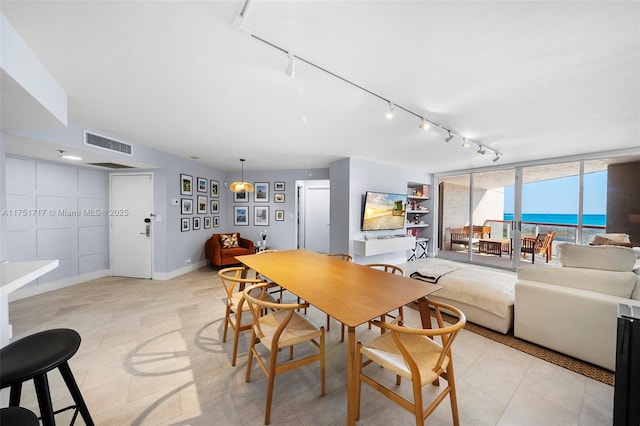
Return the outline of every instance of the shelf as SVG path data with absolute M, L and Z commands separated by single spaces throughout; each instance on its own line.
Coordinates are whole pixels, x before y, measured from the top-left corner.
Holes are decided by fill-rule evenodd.
M 356 255 L 369 256 L 411 249 L 415 247 L 416 238 L 412 236 L 407 236 L 405 237 L 399 237 L 380 239 L 376 238 L 365 240 L 354 240 L 354 252 Z
M 432 212 L 429 210 L 407 210 L 406 213 L 409 214 L 429 214 Z
M 417 196 L 413 195 L 408 195 L 407 198 L 413 200 L 421 200 L 423 201 L 430 200 L 430 197 Z
M 430 226 L 430 224 L 414 224 L 408 223 L 410 224 L 407 224 L 406 228 L 426 228 Z

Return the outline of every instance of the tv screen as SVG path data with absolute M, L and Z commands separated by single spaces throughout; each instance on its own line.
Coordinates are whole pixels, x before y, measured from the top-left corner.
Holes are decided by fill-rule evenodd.
M 384 193 L 380 192 L 367 191 L 365 197 L 363 212 L 362 227 L 362 231 L 377 230 L 392 230 L 404 228 L 405 220 L 405 208 L 407 200 L 407 195 L 403 194 Z

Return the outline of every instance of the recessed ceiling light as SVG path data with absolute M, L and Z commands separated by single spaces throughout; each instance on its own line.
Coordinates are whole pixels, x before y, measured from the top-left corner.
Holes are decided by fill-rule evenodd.
M 194 160 L 198 160 L 201 158 L 197 156 L 189 156 L 190 159 Z

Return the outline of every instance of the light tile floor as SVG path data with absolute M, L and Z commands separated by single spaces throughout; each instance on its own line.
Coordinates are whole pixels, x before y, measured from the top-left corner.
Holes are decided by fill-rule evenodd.
M 255 363 L 251 382 L 245 383 L 248 332 L 241 335 L 237 367 L 231 367 L 232 338 L 223 344 L 221 340 L 224 309 L 224 292 L 214 269 L 204 268 L 171 280 L 155 281 L 109 277 L 10 303 L 10 320 L 17 338 L 42 330 L 59 327 L 75 328 L 83 337 L 81 349 L 69 362 L 97 425 L 263 425 L 266 383 L 263 373 Z M 462 425 L 608 425 L 612 424 L 613 388 L 464 330 L 453 345 L 460 415 Z M 327 393 L 323 398 L 319 394 L 318 365 L 310 365 L 281 375 L 276 380 L 272 419 L 273 425 L 341 425 L 346 423 L 346 345 L 340 342 L 340 326 L 335 321 L 327 337 Z M 415 423 L 411 415 L 364 384 L 360 425 L 410 425 Z M 56 371 L 49 375 L 55 408 L 72 402 Z M 427 425 L 452 424 L 448 398 L 428 419 Z M 25 384 L 22 405 L 37 412 L 33 386 Z M 380 331 L 362 326 L 357 329 L 357 338 L 364 341 L 375 336 Z M 307 314 L 317 325 L 325 324 L 325 315 L 312 307 Z M 405 308 L 408 323 L 418 321 L 417 312 Z M 60 424 L 67 424 L 71 415 L 68 411 L 57 416 Z M 409 380 L 399 386 L 402 393 L 410 395 Z

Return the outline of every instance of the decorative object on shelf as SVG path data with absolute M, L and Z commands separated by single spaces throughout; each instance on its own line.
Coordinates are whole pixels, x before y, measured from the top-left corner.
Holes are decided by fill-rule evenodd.
M 254 226 L 269 226 L 269 206 L 254 206 Z
M 244 192 L 254 192 L 254 186 L 250 183 L 244 180 L 243 172 L 243 168 L 245 159 L 240 159 L 242 168 L 241 177 L 241 181 L 235 181 L 230 184 L 229 187 L 230 190 L 235 193 Z
M 285 182 L 274 182 L 274 191 L 285 191 Z
M 254 186 L 255 190 L 254 195 L 254 202 L 269 202 L 269 182 L 256 182 Z
M 180 174 L 180 194 L 183 195 L 193 195 L 193 191 L 192 187 L 193 177 L 189 175 L 184 174 Z
M 284 203 L 285 201 L 285 194 L 283 193 L 275 193 L 274 196 L 274 202 L 277 203 Z
M 204 216 L 204 223 L 203 225 L 204 229 L 208 229 L 211 228 L 211 218 L 210 216 L 206 216 L 205 218 Z
M 278 221 L 284 221 L 284 210 L 275 210 L 275 220 Z
M 206 193 L 207 191 L 207 178 L 197 177 L 197 191 L 200 192 Z
M 218 198 L 219 196 L 218 187 L 219 189 L 219 181 L 215 180 L 210 180 L 210 197 L 214 198 Z
M 247 206 L 234 206 L 234 225 L 239 226 L 244 226 L 249 225 L 248 213 L 249 207 Z M 215 217 L 214 222 L 215 224 Z
M 189 231 L 190 229 L 190 219 L 188 218 L 182 218 L 181 221 L 181 230 L 182 232 Z
M 199 217 L 193 217 L 193 230 L 199 230 L 201 227 L 201 218 Z
M 219 201 L 217 200 L 210 200 L 210 213 L 213 214 L 218 214 L 219 212 Z
M 181 201 L 181 214 L 192 214 L 193 212 L 193 201 L 192 199 L 182 198 Z
M 267 231 L 266 229 L 260 232 L 260 234 L 262 241 L 262 245 L 266 245 Z
M 197 198 L 197 213 L 200 214 L 206 214 L 207 212 L 207 198 L 206 196 L 198 195 Z

